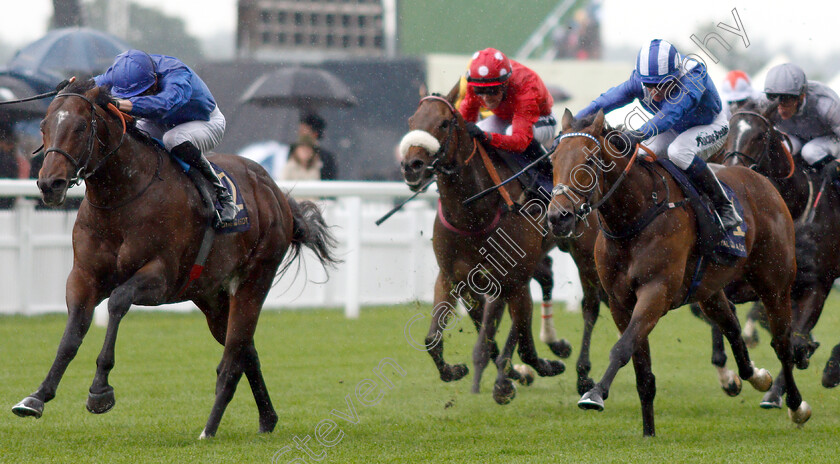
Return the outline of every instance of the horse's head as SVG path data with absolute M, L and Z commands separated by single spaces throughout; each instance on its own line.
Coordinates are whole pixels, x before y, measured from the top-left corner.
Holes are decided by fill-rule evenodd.
M 548 218 L 554 234 L 561 237 L 571 236 L 574 232 L 578 218 L 583 218 L 591 212 L 593 196 L 598 194 L 596 187 L 602 170 L 610 170 L 615 164 L 603 153 L 606 148 L 612 149 L 611 145 L 604 143 L 605 118 L 601 110 L 593 117 L 576 120 L 567 108 L 561 120 L 562 132 L 557 145 L 551 156 L 553 171 L 553 182 L 555 186 L 552 192 L 552 199 L 549 206 Z
M 786 160 L 773 160 L 768 158 L 773 144 L 781 142 L 781 135 L 774 127 L 769 118 L 776 110 L 778 103 L 774 103 L 763 109 L 753 103 L 743 107 L 731 117 L 729 124 L 730 132 L 724 146 L 722 164 L 729 166 L 744 166 L 774 177 L 784 177 L 791 167 Z M 774 175 L 779 172 L 780 176 Z
M 454 106 L 457 95 L 457 85 L 447 97 L 433 95 L 422 98 L 416 111 L 409 119 L 409 130 L 400 143 L 401 167 L 405 181 L 412 191 L 416 191 L 426 184 L 436 173 L 453 174 L 464 161 L 459 159 L 459 144 L 468 138 L 464 121 Z
M 109 125 L 113 119 L 107 117 L 105 107 L 110 100 L 110 96 L 106 90 L 95 86 L 93 79 L 73 83 L 58 94 L 51 103 L 41 124 L 41 129 L 45 151 L 44 163 L 39 173 L 37 184 L 42 194 L 43 201 L 48 205 L 59 205 L 64 202 L 68 188 L 80 182 L 94 173 L 109 154 L 115 152 L 119 145 L 111 141 Z

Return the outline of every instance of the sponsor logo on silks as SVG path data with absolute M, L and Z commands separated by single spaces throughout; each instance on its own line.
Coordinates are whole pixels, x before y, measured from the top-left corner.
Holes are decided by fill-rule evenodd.
M 724 137 L 728 134 L 729 130 L 728 126 L 721 127 L 721 129 L 714 131 L 710 134 L 704 132 L 700 132 L 695 139 L 698 147 L 705 145 L 710 145 Z

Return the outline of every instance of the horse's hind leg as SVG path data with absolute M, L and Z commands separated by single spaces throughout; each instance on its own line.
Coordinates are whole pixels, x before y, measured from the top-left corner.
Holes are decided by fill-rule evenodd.
M 747 344 L 748 348 L 753 348 L 758 345 L 759 341 L 758 325 L 760 323 L 766 327 L 766 311 L 761 303 L 762 302 L 754 302 L 746 317 L 746 321 L 742 332 L 742 336 Z
M 498 355 L 499 351 L 495 341 L 496 331 L 504 309 L 505 302 L 498 298 L 488 301 L 484 304 L 483 319 L 480 324 L 476 324 L 479 331 L 473 352 L 473 363 L 474 367 L 472 393 L 479 393 L 481 376 L 488 363 L 491 358 L 495 359 Z M 471 310 L 470 315 L 476 312 L 475 310 Z
M 793 351 L 791 341 L 791 313 L 790 288 L 782 289 L 773 288 L 762 296 L 762 300 L 767 310 L 768 320 L 772 337 L 771 345 L 774 349 L 782 365 L 782 374 L 784 378 L 786 401 L 792 421 L 798 424 L 802 424 L 810 418 L 811 412 L 810 406 L 803 401 L 793 376 Z
M 840 384 L 840 343 L 832 349 L 831 355 L 825 366 L 822 378 L 822 385 L 826 388 L 833 388 Z
M 651 361 L 649 341 L 646 337 L 639 343 L 635 353 L 632 356 L 636 379 L 637 392 L 640 399 L 643 422 L 643 436 L 655 436 L 654 407 L 654 400 L 656 393 L 656 387 L 655 378 L 651 368 Z
M 118 329 L 120 323 L 132 304 L 156 305 L 162 302 L 165 285 L 164 267 L 161 263 L 154 261 L 147 264 L 123 284 L 116 288 L 111 294 L 108 301 L 108 308 L 109 318 L 102 349 L 96 361 L 97 369 L 90 389 L 86 407 L 90 412 L 98 414 L 107 412 L 116 404 L 113 389 L 108 383 L 108 376 L 115 363 L 114 352 Z
M 564 362 L 557 360 L 549 360 L 538 357 L 531 327 L 533 310 L 530 292 L 527 285 L 514 291 L 509 300 L 509 305 L 512 322 L 512 326 L 516 326 L 518 337 L 518 351 L 521 361 L 533 367 L 540 376 L 554 376 L 563 373 L 565 369 Z
M 68 366 L 75 356 L 90 326 L 95 306 L 103 299 L 96 287 L 96 279 L 82 273 L 74 268 L 68 277 L 67 286 L 68 320 L 53 363 L 44 380 L 36 391 L 13 407 L 12 412 L 21 417 L 32 416 L 38 418 L 43 414 L 44 404 L 54 398 L 58 385 Z
M 540 340 L 547 345 L 552 352 L 557 356 L 561 358 L 566 358 L 570 356 L 572 349 L 571 344 L 565 339 L 558 339 L 553 319 L 552 295 L 554 284 L 552 265 L 552 258 L 546 254 L 540 261 L 535 268 L 533 278 L 540 285 L 542 294 L 540 336 Z
M 751 362 L 746 345 L 741 335 L 740 325 L 734 311 L 734 306 L 728 300 L 722 290 L 700 303 L 704 313 L 728 340 L 730 344 L 734 358 L 738 367 L 740 379 L 748 380 L 758 390 L 765 391 L 770 387 L 772 380 L 769 373 L 763 369 L 755 369 Z M 731 379 L 721 377 L 721 386 L 728 395 L 735 396 L 740 393 L 740 383 L 731 378 L 733 384 L 727 385 L 723 381 Z
M 223 355 L 218 370 L 215 401 L 200 439 L 215 436 L 217 430 L 225 410 L 232 398 L 243 373 L 248 377 L 260 415 L 260 432 L 271 432 L 278 419 L 272 405 L 261 373 L 261 369 L 253 341 L 261 306 L 270 288 L 274 274 L 264 269 L 277 269 L 277 263 L 267 263 L 259 262 L 254 265 L 254 269 L 242 278 L 242 283 L 231 297 Z

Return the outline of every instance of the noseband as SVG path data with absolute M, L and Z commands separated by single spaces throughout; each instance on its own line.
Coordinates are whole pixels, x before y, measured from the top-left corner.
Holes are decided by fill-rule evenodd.
M 123 130 L 118 145 L 104 156 L 96 165 L 93 169 L 88 169 L 88 165 L 91 161 L 94 149 L 94 138 L 103 147 L 107 148 L 107 144 L 98 138 L 97 131 L 97 122 L 98 116 L 96 112 L 96 104 L 84 95 L 76 93 L 63 93 L 58 95 L 54 98 L 69 97 L 77 97 L 83 99 L 90 105 L 91 109 L 90 131 L 86 145 L 84 154 L 77 160 L 65 150 L 57 147 L 51 147 L 46 149 L 44 153 L 45 158 L 50 152 L 55 152 L 65 157 L 74 167 L 75 173 L 68 182 L 71 187 L 77 185 L 95 173 L 107 160 L 111 156 L 119 150 L 124 140 L 126 132 L 125 123 L 123 118 Z M 107 124 L 105 124 L 106 130 L 108 130 Z

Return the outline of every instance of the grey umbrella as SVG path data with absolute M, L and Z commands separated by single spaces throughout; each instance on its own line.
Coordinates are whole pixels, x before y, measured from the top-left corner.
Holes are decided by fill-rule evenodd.
M 304 109 L 315 109 L 321 107 L 349 107 L 354 106 L 359 102 L 345 83 L 329 72 L 321 69 L 304 67 L 289 67 L 261 75 L 243 94 L 240 101 L 244 103 L 251 103 L 266 107 L 294 107 Z
M 31 119 L 40 118 L 44 116 L 47 107 L 51 99 L 43 99 L 17 103 L 0 105 L 0 119 L 6 120 Z M 8 75 L 0 75 L 0 103 L 17 100 L 33 96 L 39 93 L 30 85 L 22 79 Z

